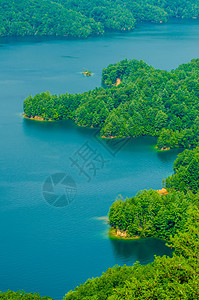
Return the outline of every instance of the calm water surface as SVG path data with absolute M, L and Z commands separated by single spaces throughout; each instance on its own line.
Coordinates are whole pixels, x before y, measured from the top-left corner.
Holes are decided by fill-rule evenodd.
M 107 215 L 110 206 L 119 193 L 124 197 L 134 196 L 139 189 L 160 188 L 163 179 L 172 173 L 172 165 L 178 152 L 157 153 L 153 147 L 156 140 L 148 137 L 131 140 L 114 156 L 109 152 L 116 148 L 106 148 L 94 138 L 92 129 L 78 128 L 69 122 L 43 124 L 21 118 L 23 99 L 29 95 L 48 90 L 52 93 L 81 92 L 100 86 L 102 68 L 121 59 L 130 58 L 142 59 L 155 67 L 168 70 L 199 56 L 199 21 L 188 23 L 157 25 L 144 25 L 128 35 L 114 34 L 102 38 L 79 41 L 26 40 L 0 39 L 0 122 L 1 136 L 0 140 L 1 158 L 0 229 L 1 246 L 0 251 L 0 290 L 15 290 L 36 291 L 43 295 L 48 295 L 60 300 L 66 292 L 92 276 L 100 276 L 102 272 L 116 264 L 132 265 L 136 260 L 144 264 L 152 261 L 154 255 L 170 254 L 163 242 L 152 239 L 125 242 L 107 239 L 107 223 L 102 217 Z M 56 208 L 47 204 L 42 195 L 42 185 L 46 178 L 52 174 L 60 172 L 70 174 L 77 184 L 77 195 L 75 201 L 63 208 Z M 74 158 L 76 152 L 86 143 L 105 159 L 104 169 L 99 168 L 95 177 L 90 169 L 91 182 L 84 174 L 79 174 L 77 167 L 71 165 L 70 158 Z M 84 67 L 94 73 L 94 77 L 86 78 L 80 74 Z

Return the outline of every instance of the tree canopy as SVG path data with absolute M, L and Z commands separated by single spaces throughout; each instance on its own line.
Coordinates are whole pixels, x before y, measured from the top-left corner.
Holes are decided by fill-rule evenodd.
M 48 0 L 0 0 L 0 36 L 31 36 L 35 35 L 44 36 L 62 36 L 78 38 L 85 38 L 92 35 L 102 35 L 106 30 L 119 31 L 127 31 L 135 28 L 136 23 L 144 21 L 153 22 L 165 22 L 170 18 L 197 18 L 199 15 L 199 3 L 194 0 L 184 1 L 186 0 L 165 0 L 161 1 L 155 0 L 99 0 L 101 1 L 93 0 L 89 1 L 81 0 L 56 0 L 52 1 Z
M 0 300 L 53 300 L 52 298 L 48 297 L 42 297 L 37 293 L 25 293 L 24 291 L 20 291 L 14 292 L 9 290 L 5 292 L 0 292 Z
M 182 191 L 186 193 L 191 190 L 193 193 L 197 193 L 199 186 L 199 146 L 191 151 L 190 150 L 186 150 L 180 154 L 178 156 L 174 164 L 174 174 L 170 176 L 166 179 L 166 184 L 167 188 L 174 189 Z
M 179 230 L 183 231 L 185 225 L 189 218 L 189 211 L 191 207 L 196 206 L 199 208 L 199 162 L 198 158 L 199 152 L 199 148 L 191 150 L 186 150 L 180 154 L 174 163 L 174 174 L 170 176 L 164 181 L 169 192 L 168 194 L 163 195 L 158 193 L 158 191 L 152 190 L 138 192 L 136 196 L 129 199 L 124 200 L 120 198 L 115 201 L 112 205 L 109 212 L 109 222 L 112 228 L 127 232 L 128 236 L 139 237 L 155 237 L 168 240 L 170 236 L 174 236 Z

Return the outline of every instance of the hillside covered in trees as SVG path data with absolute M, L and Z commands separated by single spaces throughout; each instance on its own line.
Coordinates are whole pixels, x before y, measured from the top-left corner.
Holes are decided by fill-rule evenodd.
M 190 150 L 186 150 L 179 154 L 177 159 L 175 160 L 174 167 L 174 174 L 168 177 L 165 182 L 166 184 L 167 189 L 170 189 L 171 191 L 176 190 L 181 191 L 187 194 L 190 192 L 197 195 L 195 196 L 197 197 L 199 202 L 199 196 L 198 192 L 199 186 L 199 146 L 191 151 Z
M 195 150 L 186 150 L 179 155 L 174 164 L 174 174 L 166 179 L 166 187 L 169 192 L 167 195 L 160 195 L 156 190 L 143 191 L 139 192 L 136 196 L 126 200 L 118 199 L 111 206 L 109 213 L 109 221 L 112 228 L 127 232 L 128 236 L 137 237 L 155 237 L 168 240 L 171 235 L 174 236 L 178 230 L 183 231 L 185 225 L 189 218 L 189 208 L 195 205 L 199 208 L 199 146 Z
M 53 300 L 52 298 L 48 297 L 42 297 L 37 293 L 25 293 L 24 291 L 20 291 L 14 292 L 9 290 L 5 292 L 0 292 L 0 300 Z
M 85 38 L 92 35 L 102 35 L 106 30 L 121 31 L 127 31 L 135 28 L 136 23 L 144 21 L 151 22 L 165 22 L 170 18 L 197 18 L 199 15 L 199 3 L 194 0 L 173 0 L 175 1 L 167 0 L 160 1 L 156 0 L 99 0 L 101 1 L 94 0 L 90 1 L 80 0 L 56 0 L 52 1 L 48 0 L 0 0 L 0 36 L 31 36 L 35 35 L 44 36 L 60 36 L 80 38 Z
M 24 112 L 26 117 L 31 118 L 39 117 L 45 120 L 62 120 L 71 119 L 81 126 L 96 127 L 100 128 L 100 136 L 108 138 L 113 137 L 117 138 L 142 136 L 147 135 L 158 137 L 157 145 L 158 149 L 165 149 L 181 147 L 186 148 L 196 147 L 199 143 L 199 59 L 194 59 L 190 63 L 181 65 L 177 69 L 170 72 L 155 69 L 142 61 L 132 60 L 124 60 L 116 64 L 110 65 L 102 71 L 102 81 L 105 88 L 98 88 L 82 94 L 78 94 L 50 95 L 49 92 L 38 94 L 34 97 L 30 96 L 24 101 Z M 122 81 L 117 87 L 116 85 L 117 77 Z

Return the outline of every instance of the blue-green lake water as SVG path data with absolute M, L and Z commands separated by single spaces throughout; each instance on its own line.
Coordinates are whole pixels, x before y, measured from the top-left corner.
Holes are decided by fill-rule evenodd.
M 14 290 L 23 289 L 28 292 L 39 292 L 42 296 L 47 295 L 61 300 L 65 293 L 90 277 L 100 276 L 102 272 L 116 264 L 132 265 L 136 260 L 144 264 L 153 261 L 155 255 L 171 254 L 162 241 L 151 239 L 136 241 L 126 241 L 110 240 L 107 235 L 108 226 L 102 217 L 106 216 L 110 206 L 120 193 L 124 198 L 134 196 L 139 189 L 161 188 L 161 180 L 172 173 L 172 166 L 178 151 L 158 153 L 154 150 L 156 139 L 147 137 L 131 140 L 113 156 L 114 147 L 101 144 L 93 135 L 95 130 L 75 127 L 72 122 L 43 123 L 26 120 L 21 116 L 24 97 L 48 90 L 52 93 L 83 92 L 101 85 L 101 70 L 109 64 L 125 58 L 141 59 L 158 68 L 168 70 L 199 56 L 199 21 L 172 23 L 161 25 L 142 25 L 130 34 L 109 34 L 104 37 L 78 41 L 29 39 L 0 39 L 0 147 L 1 151 L 0 196 L 0 290 Z M 42 195 L 43 184 L 47 177 L 57 173 L 65 173 L 70 175 L 76 183 L 77 193 L 75 200 L 69 205 L 59 208 L 49 205 Z M 95 172 L 89 168 L 90 183 L 85 174 L 81 174 L 79 169 L 71 165 L 71 161 L 85 143 L 95 150 L 106 162 Z M 81 75 L 83 68 L 91 70 L 95 75 L 87 78 Z

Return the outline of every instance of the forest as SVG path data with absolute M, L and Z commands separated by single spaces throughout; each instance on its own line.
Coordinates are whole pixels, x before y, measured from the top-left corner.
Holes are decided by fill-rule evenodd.
M 108 31 L 119 31 L 124 32 L 134 29 L 137 23 L 144 22 L 150 22 L 159 23 L 166 22 L 171 18 L 197 18 L 199 15 L 199 5 L 198 1 L 192 0 L 165 0 L 161 1 L 157 0 L 99 0 L 101 1 L 93 0 L 89 1 L 81 0 L 56 0 L 52 1 L 48 0 L 0 0 L 0 37 L 13 36 L 63 36 L 69 38 L 86 38 L 89 36 L 93 36 L 101 35 Z
M 174 148 L 189 148 L 196 147 L 199 143 L 199 103 L 198 99 L 199 93 L 199 59 L 194 59 L 189 63 L 180 65 L 178 68 L 169 72 L 156 69 L 141 61 L 124 59 L 126 60 L 110 65 L 102 71 L 102 83 L 104 87 L 99 88 L 80 94 L 76 94 L 52 95 L 48 92 L 38 94 L 34 97 L 30 96 L 24 100 L 24 113 L 27 118 L 32 118 L 39 117 L 45 120 L 52 120 L 56 121 L 69 119 L 75 121 L 79 126 L 99 128 L 101 137 L 106 138 L 113 138 L 135 137 L 147 135 L 157 137 L 157 148 L 160 150 L 166 150 Z M 122 81 L 117 87 L 116 84 L 118 78 Z
M 112 205 L 109 212 L 109 222 L 112 228 L 127 231 L 128 236 L 139 237 L 154 237 L 168 240 L 172 234 L 173 237 L 179 230 L 182 231 L 189 218 L 189 210 L 194 206 L 199 207 L 199 146 L 195 149 L 191 150 L 186 150 L 180 154 L 178 156 L 174 164 L 174 174 L 167 178 L 163 183 L 168 191 L 168 195 L 161 195 L 155 190 L 148 190 L 138 192 L 136 196 L 125 200 L 118 198 Z
M 9 291 L 4 292 L 0 292 L 0 300 L 53 300 L 52 298 L 48 297 L 42 297 L 37 293 L 26 293 L 23 291 L 18 291 L 16 292 L 8 290 Z

